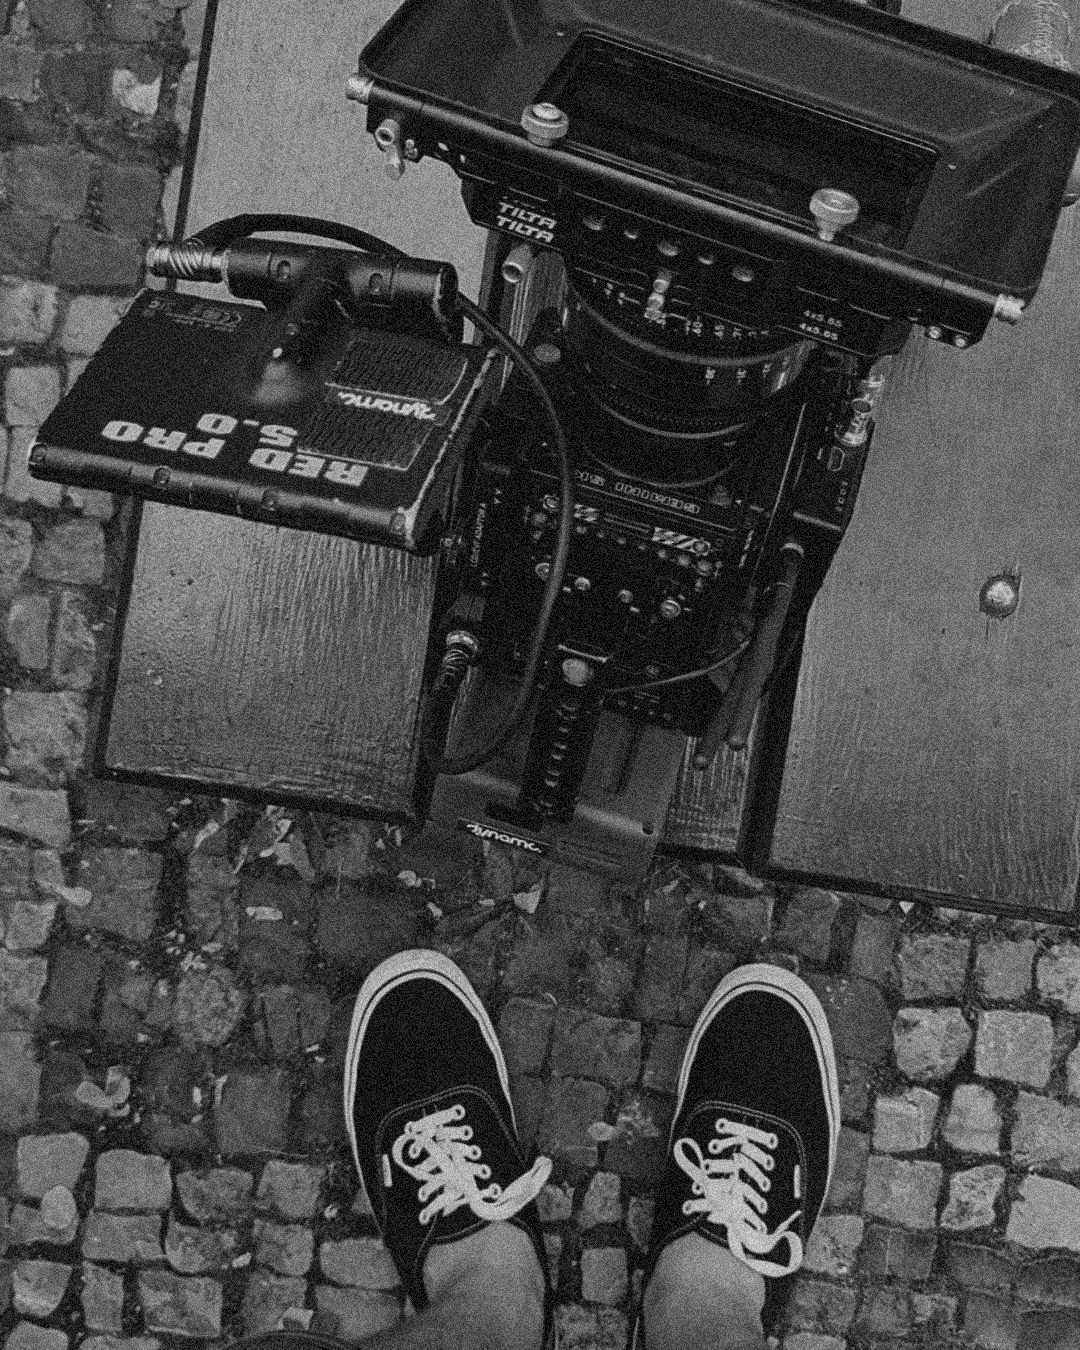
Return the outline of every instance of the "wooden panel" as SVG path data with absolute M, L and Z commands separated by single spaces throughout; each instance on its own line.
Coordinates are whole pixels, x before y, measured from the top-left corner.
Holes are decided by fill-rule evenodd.
M 811 614 L 769 864 L 810 877 L 929 892 L 960 901 L 1065 913 L 1073 908 L 1080 874 L 1080 674 L 1075 651 L 1080 591 L 1080 464 L 1076 452 L 1076 417 L 1080 399 L 1080 217 L 1064 212 L 1041 291 L 1017 329 L 995 324 L 981 345 L 963 354 L 918 339 L 905 352 L 883 408 L 853 524 Z M 990 618 L 980 610 L 980 589 L 990 576 L 1006 572 L 1020 575 L 1020 607 L 1008 618 Z
M 344 98 L 345 83 L 365 42 L 398 6 L 396 0 L 275 0 L 220 0 L 188 225 L 192 231 L 216 218 L 247 211 L 287 211 L 327 217 L 358 225 L 415 255 L 450 259 L 458 267 L 464 291 L 476 297 L 486 235 L 468 222 L 455 176 L 434 160 L 408 166 L 404 177 L 395 183 L 385 175 L 382 157 L 365 129 L 365 108 Z
M 105 763 L 130 775 L 173 778 L 276 797 L 327 800 L 374 813 L 410 818 L 417 765 L 416 724 L 434 581 L 434 563 L 396 550 L 152 505 L 147 507 L 133 581 L 133 602 L 126 620 Z

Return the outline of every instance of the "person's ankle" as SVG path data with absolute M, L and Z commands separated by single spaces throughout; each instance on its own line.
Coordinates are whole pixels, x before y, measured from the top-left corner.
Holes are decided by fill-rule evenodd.
M 765 1285 L 763 1277 L 732 1255 L 728 1249 L 695 1233 L 687 1233 L 671 1242 L 658 1258 L 642 1300 L 642 1313 L 646 1350 L 663 1350 L 688 1344 L 687 1333 L 699 1334 L 701 1326 L 708 1326 L 716 1338 L 701 1342 L 702 1350 L 717 1346 L 762 1346 L 761 1311 L 764 1303 Z
M 491 1289 L 500 1289 L 500 1298 L 511 1290 L 514 1299 L 524 1305 L 535 1305 L 543 1312 L 546 1278 L 531 1240 L 523 1230 L 508 1222 L 495 1222 L 457 1241 L 433 1246 L 426 1255 L 423 1271 L 424 1286 L 431 1302 L 447 1297 L 457 1286 L 481 1280 Z

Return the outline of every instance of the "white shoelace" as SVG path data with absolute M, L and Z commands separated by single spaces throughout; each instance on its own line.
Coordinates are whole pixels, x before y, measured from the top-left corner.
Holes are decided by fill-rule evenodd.
M 480 1146 L 472 1143 L 473 1129 L 464 1123 L 465 1107 L 459 1103 L 407 1123 L 391 1147 L 392 1158 L 409 1176 L 422 1183 L 417 1197 L 423 1206 L 417 1218 L 423 1226 L 438 1214 L 449 1214 L 466 1205 L 478 1218 L 493 1222 L 509 1219 L 537 1196 L 544 1185 L 552 1168 L 552 1160 L 539 1156 L 530 1169 L 504 1188 L 494 1181 L 481 1188 L 477 1182 L 488 1182 L 492 1170 L 483 1160 Z
M 715 1123 L 717 1138 L 709 1140 L 707 1158 L 694 1139 L 680 1137 L 673 1150 L 677 1164 L 691 1179 L 693 1196 L 682 1205 L 684 1215 L 704 1213 L 709 1221 L 725 1228 L 731 1253 L 763 1276 L 776 1277 L 788 1274 L 800 1267 L 804 1251 L 799 1234 L 788 1231 L 802 1212 L 797 1209 L 770 1235 L 763 1217 L 769 1205 L 764 1197 L 771 1185 L 767 1172 L 774 1170 L 777 1135 L 721 1117 Z M 785 1264 L 763 1259 L 785 1238 L 789 1246 L 789 1259 Z

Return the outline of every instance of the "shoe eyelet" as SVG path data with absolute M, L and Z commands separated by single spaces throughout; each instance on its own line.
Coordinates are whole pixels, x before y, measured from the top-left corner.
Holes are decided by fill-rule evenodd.
M 767 1145 L 770 1149 L 776 1149 L 779 1143 L 778 1136 L 774 1133 L 769 1135 Z
M 461 1138 L 466 1141 L 473 1139 L 473 1130 L 471 1126 L 466 1125 L 461 1128 Z
M 464 1104 L 458 1103 L 451 1108 L 451 1118 L 457 1120 L 461 1120 L 465 1114 Z
M 771 1188 L 771 1182 L 768 1178 L 764 1178 L 760 1184 L 760 1188 L 763 1193 L 768 1193 Z
M 775 1166 L 775 1159 L 772 1155 L 767 1155 L 762 1164 L 765 1171 L 771 1172 Z

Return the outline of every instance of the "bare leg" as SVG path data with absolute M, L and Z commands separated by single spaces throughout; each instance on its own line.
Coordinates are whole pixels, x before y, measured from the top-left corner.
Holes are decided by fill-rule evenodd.
M 498 1222 L 455 1242 L 431 1248 L 424 1264 L 424 1282 L 430 1301 L 427 1308 L 393 1328 L 361 1342 L 362 1350 L 541 1350 L 545 1278 L 527 1234 L 509 1223 Z
M 660 1255 L 645 1292 L 642 1313 L 645 1336 L 645 1350 L 766 1350 L 760 1316 L 765 1294 L 764 1279 L 725 1249 L 693 1232 L 674 1240 Z

